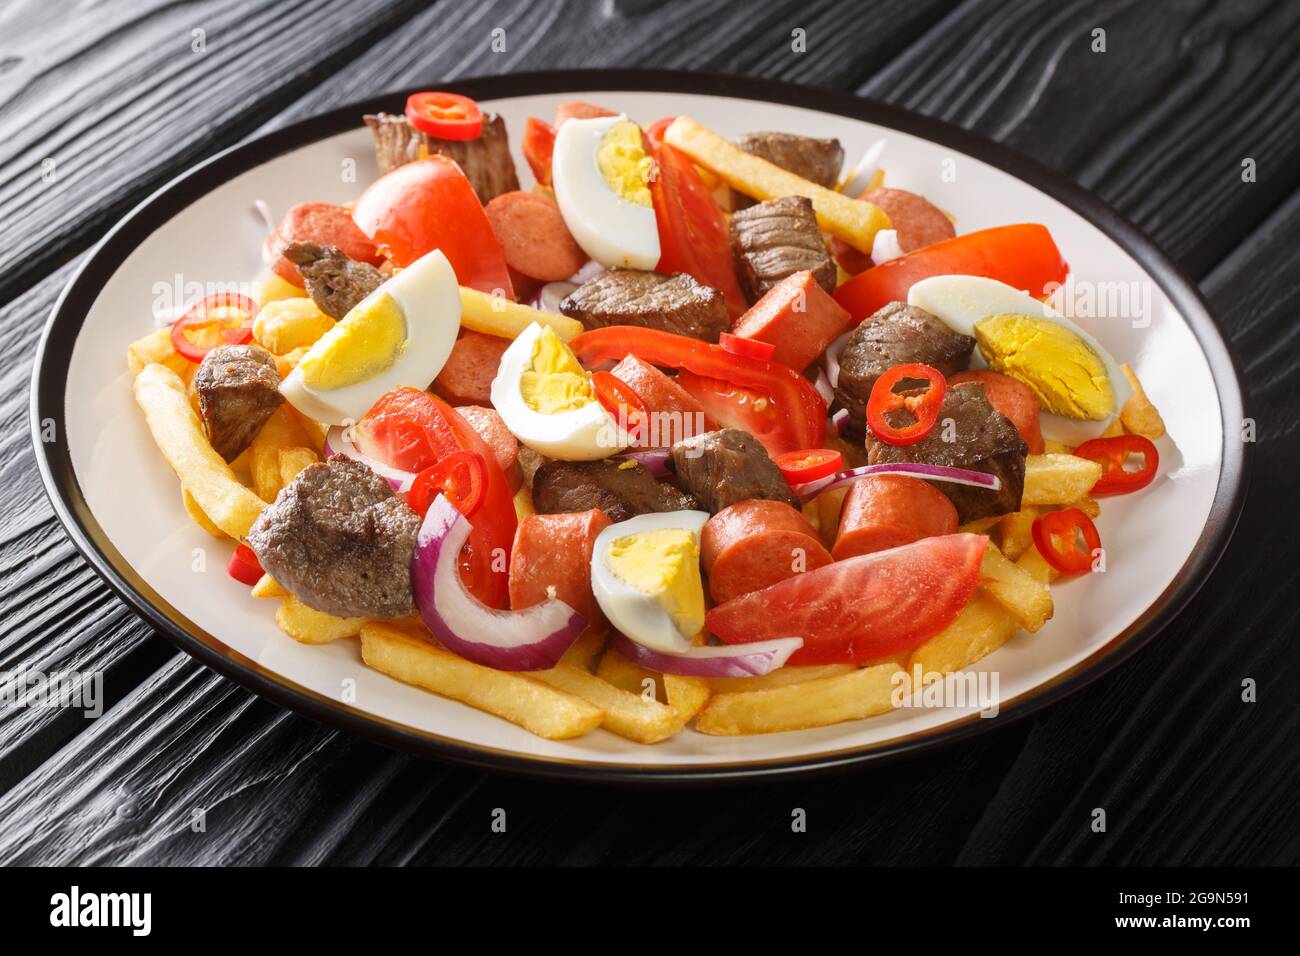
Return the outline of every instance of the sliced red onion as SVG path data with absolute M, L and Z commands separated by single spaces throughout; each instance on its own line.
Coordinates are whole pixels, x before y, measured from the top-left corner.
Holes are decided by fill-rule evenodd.
M 831 426 L 834 432 L 838 437 L 843 435 L 849 423 L 850 414 L 847 408 L 840 408 L 831 415 Z
M 838 378 L 840 370 L 840 357 L 846 345 L 854 330 L 850 330 L 832 342 L 826 349 L 824 360 L 828 380 L 832 389 L 838 387 Z
M 817 376 L 814 382 L 814 386 L 828 406 L 832 403 L 834 396 L 833 387 L 830 382 L 824 368 L 819 368 Z
M 663 479 L 671 477 L 673 472 L 669 464 L 671 460 L 671 451 L 665 448 L 626 452 L 615 456 L 615 459 L 629 459 L 637 461 L 644 466 L 655 479 Z
M 535 293 L 530 302 L 533 308 L 552 313 L 560 314 L 560 302 L 578 287 L 576 282 L 562 280 L 548 283 L 544 285 Z
M 908 463 L 904 462 L 861 466 L 808 482 L 792 485 L 792 491 L 805 503 L 823 492 L 837 488 L 867 476 L 896 474 L 972 486 L 994 491 L 1001 490 L 1001 481 L 997 476 L 973 470 L 922 463 Z
M 551 599 L 519 611 L 496 610 L 483 604 L 465 589 L 460 576 L 458 556 L 471 529 L 470 522 L 440 494 L 431 505 L 419 531 L 410 567 L 415 603 L 425 624 L 443 646 L 466 659 L 482 665 L 508 671 L 531 671 L 552 668 L 586 628 L 586 618 L 561 600 Z
M 683 654 L 673 654 L 646 648 L 617 631 L 611 631 L 608 638 L 610 644 L 625 657 L 644 668 L 666 674 L 715 678 L 762 676 L 783 666 L 792 654 L 804 645 L 803 637 L 782 638 L 746 644 L 696 647 Z
M 415 477 L 414 473 L 395 468 L 360 452 L 352 442 L 348 428 L 336 425 L 331 427 L 327 433 L 324 447 L 327 458 L 337 455 L 349 458 L 364 464 L 381 477 L 387 480 L 395 491 L 402 493 L 408 492 Z
M 607 270 L 601 263 L 593 259 L 587 262 L 567 280 L 577 285 L 581 285 L 590 280 L 602 274 Z

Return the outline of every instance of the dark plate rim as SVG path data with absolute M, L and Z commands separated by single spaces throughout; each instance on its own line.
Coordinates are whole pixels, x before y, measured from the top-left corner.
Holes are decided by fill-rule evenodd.
M 1073 668 L 1001 705 L 997 722 L 972 715 L 941 727 L 874 744 L 807 756 L 748 762 L 665 767 L 526 756 L 421 731 L 365 713 L 291 682 L 226 647 L 154 592 L 116 550 L 90 512 L 76 478 L 66 441 L 42 442 L 42 422 L 52 420 L 63 435 L 64 381 L 77 335 L 102 286 L 125 259 L 155 229 L 212 188 L 283 153 L 356 127 L 363 113 L 400 110 L 410 90 L 391 92 L 312 117 L 225 149 L 159 188 L 112 228 L 70 280 L 52 310 L 37 350 L 31 392 L 31 426 L 39 472 L 54 509 L 81 554 L 114 591 L 173 643 L 208 666 L 259 695 L 319 721 L 398 749 L 479 768 L 526 776 L 587 782 L 707 784 L 805 776 L 913 754 L 1007 725 L 1064 698 L 1121 663 L 1159 633 L 1193 597 L 1217 564 L 1238 521 L 1249 481 L 1250 451 L 1246 443 L 1229 441 L 1245 416 L 1243 396 L 1231 354 L 1194 283 L 1158 249 L 1152 240 L 1099 199 L 1060 174 L 1016 152 L 944 122 L 854 95 L 765 79 L 699 72 L 595 69 L 540 72 L 436 81 L 437 85 L 482 100 L 522 95 L 596 90 L 710 94 L 796 106 L 866 121 L 942 144 L 1001 169 L 1053 197 L 1103 231 L 1144 267 L 1184 317 L 1207 358 L 1218 393 L 1225 439 L 1219 480 L 1209 517 L 1189 557 L 1169 587 L 1130 626 Z

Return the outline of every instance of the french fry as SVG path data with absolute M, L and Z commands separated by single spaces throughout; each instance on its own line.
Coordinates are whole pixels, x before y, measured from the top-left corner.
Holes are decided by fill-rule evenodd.
M 1038 581 L 1028 572 L 1009 560 L 991 541 L 985 552 L 981 567 L 984 592 L 991 596 L 1026 630 L 1032 633 L 1037 631 L 1053 614 L 1053 603 L 1048 586 Z
M 183 376 L 192 368 L 194 364 L 176 352 L 172 344 L 170 327 L 163 327 L 156 330 L 129 345 L 127 351 L 128 364 L 131 375 L 135 377 L 149 364 L 162 364 L 179 376 Z
M 464 703 L 507 720 L 541 737 L 549 739 L 568 739 L 584 735 L 600 725 L 603 715 L 601 710 L 582 699 L 520 674 L 498 670 L 473 663 L 389 624 L 370 622 L 361 628 L 361 651 L 363 661 L 369 666 L 398 680 Z
M 605 635 L 603 630 L 596 630 L 588 629 L 565 651 L 561 658 L 562 663 L 589 671 L 593 660 L 603 647 L 605 642 Z
M 893 695 L 899 681 L 907 681 L 907 675 L 894 663 L 856 669 L 850 673 L 802 683 L 738 693 L 721 693 L 712 697 L 697 717 L 695 726 L 699 732 L 712 735 L 733 735 L 767 733 L 810 728 L 886 713 L 893 708 Z
M 1039 584 L 1048 585 L 1059 576 L 1059 572 L 1046 561 L 1036 547 L 1031 547 L 1016 562 L 1017 566 L 1031 575 Z
M 329 426 L 323 423 L 319 422 L 289 406 L 291 411 L 308 438 L 307 447 L 309 447 L 319 455 L 324 456 L 324 446 Z
M 534 322 L 551 327 L 562 340 L 566 342 L 585 330 L 580 322 L 562 315 L 534 309 L 527 305 L 513 302 L 505 298 L 462 286 L 460 290 L 461 302 L 461 326 L 471 330 L 510 339 L 515 338 Z
M 1149 399 L 1136 375 L 1128 364 L 1122 364 L 1120 368 L 1128 380 L 1133 392 L 1121 409 L 1121 421 L 1126 431 L 1143 436 L 1154 441 L 1166 435 L 1166 428 L 1161 415 Z
M 513 500 L 517 518 L 520 521 L 529 516 L 535 513 L 535 509 L 532 496 L 531 490 L 526 484 L 521 486 L 514 496 Z
M 263 599 L 275 598 L 281 599 L 289 597 L 290 593 L 281 586 L 266 572 L 252 588 L 250 593 L 254 598 Z
M 1085 498 L 1101 476 L 1102 466 L 1097 462 L 1071 455 L 1053 454 L 1027 456 L 1022 501 L 1022 507 L 1026 505 L 1062 505 Z
M 216 538 L 223 539 L 227 537 L 208 517 L 189 492 L 182 485 L 182 498 L 183 506 L 190 518 L 204 530 Z
M 340 618 L 314 609 L 304 604 L 292 595 L 285 597 L 276 613 L 276 622 L 283 632 L 298 642 L 305 644 L 323 644 L 358 635 L 367 619 L 362 617 Z
M 1044 449 L 1046 454 L 1054 454 L 1073 455 L 1074 447 L 1066 443 L 1050 439 L 1044 439 Z
M 275 301 L 306 297 L 308 294 L 306 290 L 291 283 L 274 273 L 270 273 L 257 282 L 253 291 L 253 297 L 261 307 Z
M 919 665 L 923 674 L 946 674 L 960 670 L 988 655 L 1011 639 L 1020 629 L 1019 623 L 989 594 L 979 591 L 948 627 L 921 645 L 913 652 L 907 670 L 913 674 Z
M 331 317 L 322 312 L 310 298 L 300 297 L 289 297 L 272 300 L 262 305 L 254 321 L 253 332 L 255 341 L 274 355 L 285 355 L 299 348 L 309 347 L 334 326 L 335 322 Z
M 666 702 L 667 698 L 660 675 L 630 661 L 615 649 L 609 648 L 602 656 L 595 674 L 605 681 L 625 691 Z
M 707 680 L 699 677 L 665 674 L 662 677 L 668 704 L 676 713 L 679 728 L 683 727 L 693 719 L 705 705 L 711 696 L 711 689 Z
M 535 672 L 531 676 L 539 681 L 580 698 L 603 711 L 604 715 L 601 726 L 614 733 L 640 743 L 649 744 L 659 742 L 672 736 L 680 730 L 684 721 L 679 721 L 677 713 L 672 707 L 621 689 L 584 670 L 562 664 L 548 670 Z
M 1077 501 L 1071 502 L 1062 507 L 1076 508 L 1082 511 L 1091 518 L 1099 517 L 1101 509 L 1098 501 L 1090 496 L 1086 496 Z
M 1013 561 L 1019 558 L 1028 548 L 1032 547 L 1032 526 L 1038 515 L 1037 509 L 1030 506 L 1002 517 L 997 526 L 997 537 L 999 548 L 1006 557 Z
M 267 419 L 250 445 L 249 467 L 254 489 L 259 497 L 269 503 L 274 501 L 282 486 L 280 459 L 281 450 L 305 445 L 309 439 L 289 409 L 282 404 Z
M 291 483 L 302 470 L 318 461 L 316 453 L 312 449 L 299 446 L 292 446 L 278 449 L 278 457 L 279 475 L 281 488 Z
M 984 534 L 988 534 L 999 522 L 1003 516 L 999 515 L 994 515 L 976 519 L 959 526 L 958 531 L 963 533 Z
M 163 364 L 154 363 L 146 366 L 137 376 L 133 386 L 134 395 L 144 414 L 155 443 L 186 489 L 215 526 L 230 537 L 243 540 L 266 503 L 238 481 L 230 467 L 211 447 L 200 420 L 187 401 L 183 380 Z
M 714 694 L 745 692 L 776 688 L 796 684 L 801 684 L 829 677 L 847 674 L 857 670 L 855 666 L 848 664 L 829 664 L 825 665 L 788 665 L 762 676 L 723 678 L 711 678 L 709 682 Z
M 871 203 L 847 197 L 840 193 L 820 186 L 740 149 L 716 133 L 687 117 L 679 117 L 665 130 L 664 141 L 686 153 L 699 165 L 711 171 L 733 188 L 758 200 L 765 200 L 792 195 L 804 196 L 811 199 L 821 229 L 841 239 L 860 251 L 870 253 L 876 232 L 890 227 L 889 218 L 883 211 Z
M 278 355 L 274 356 L 277 372 L 281 379 L 287 378 L 308 350 L 308 347 L 303 346 L 293 350 L 283 355 Z

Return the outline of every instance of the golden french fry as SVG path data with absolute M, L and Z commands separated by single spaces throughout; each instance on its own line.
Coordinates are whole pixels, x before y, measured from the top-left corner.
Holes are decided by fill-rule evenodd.
M 534 322 L 551 327 L 562 340 L 566 342 L 583 332 L 584 328 L 580 322 L 565 316 L 532 308 L 525 304 L 512 302 L 505 298 L 462 286 L 460 290 L 461 302 L 461 325 L 469 330 L 511 339 L 515 338 Z
M 605 640 L 605 634 L 603 630 L 593 630 L 589 628 L 565 651 L 561 658 L 561 663 L 586 670 L 590 670 L 591 663 L 604 646 Z
M 310 418 L 289 405 L 290 410 L 308 438 L 306 445 L 319 455 L 324 456 L 324 446 L 329 426 Z
M 263 304 L 254 320 L 253 333 L 255 341 L 274 355 L 284 355 L 300 348 L 309 347 L 333 327 L 336 321 L 321 311 L 311 299 L 299 296 L 277 299 Z
M 1046 561 L 1036 547 L 1031 547 L 1016 561 L 1017 566 L 1028 573 L 1039 583 L 1043 585 L 1048 585 L 1059 576 L 1059 572 Z
M 1063 506 L 1069 508 L 1076 508 L 1082 511 L 1091 518 L 1097 518 L 1100 514 L 1100 505 L 1098 501 L 1090 496 L 1086 496 L 1076 501 L 1071 502 Z
M 203 513 L 228 536 L 242 540 L 266 504 L 261 499 L 238 481 L 230 467 L 211 447 L 200 420 L 189 405 L 182 380 L 166 366 L 154 363 L 146 366 L 137 376 L 133 386 L 134 395 L 144 414 L 154 440 L 165 458 Z
M 227 537 L 208 517 L 189 492 L 182 485 L 182 501 L 185 509 L 190 518 L 204 530 L 216 538 L 223 539 Z
M 281 488 L 291 483 L 302 470 L 318 461 L 316 453 L 312 449 L 299 446 L 292 446 L 279 449 L 278 456 L 279 475 Z
M 820 186 L 760 158 L 743 151 L 716 133 L 687 117 L 679 117 L 665 130 L 664 141 L 682 150 L 698 164 L 711 171 L 733 188 L 760 201 L 792 195 L 805 196 L 811 200 L 821 229 L 841 239 L 860 251 L 870 253 L 876 232 L 891 226 L 888 216 L 872 203 L 847 197 L 840 193 Z
M 561 664 L 549 670 L 534 672 L 531 676 L 539 681 L 587 701 L 605 713 L 601 725 L 613 733 L 646 745 L 670 738 L 682 728 L 675 711 L 672 707 L 619 688 L 582 669 Z
M 284 449 L 305 446 L 309 439 L 288 407 L 282 404 L 267 419 L 250 445 L 249 467 L 254 490 L 265 502 L 272 503 L 282 486 L 280 452 Z
M 1032 526 L 1038 515 L 1036 507 L 1028 506 L 1019 511 L 1003 516 L 997 526 L 999 548 L 1008 559 L 1015 561 L 1032 545 Z
M 517 518 L 520 521 L 529 516 L 535 513 L 535 509 L 530 488 L 524 483 L 515 494 L 513 500 Z
M 912 654 L 908 667 L 908 673 L 914 673 L 918 666 L 925 675 L 936 674 L 941 675 L 957 671 L 983 658 L 1010 640 L 1020 629 L 1019 623 L 989 594 L 979 591 L 948 627 L 918 647 Z
M 858 669 L 852 664 L 829 664 L 825 665 L 788 665 L 762 676 L 726 678 L 711 678 L 709 682 L 714 694 L 745 692 L 776 688 L 796 684 L 801 684 L 834 676 L 839 676 L 850 673 Z
M 286 354 L 274 356 L 277 372 L 281 379 L 287 378 L 308 350 L 308 347 L 303 346 L 295 349 Z
M 907 674 L 894 663 L 856 669 L 847 674 L 779 687 L 734 693 L 715 694 L 695 719 L 698 732 L 714 735 L 731 735 L 767 733 L 810 728 L 877 715 L 893 709 L 893 695 L 900 682 L 907 682 Z
M 817 495 L 815 500 L 819 521 L 819 533 L 823 544 L 828 550 L 832 548 L 838 533 L 839 520 L 843 502 L 848 490 L 846 486 Z
M 1070 455 L 1057 454 L 1029 455 L 1026 460 L 1026 468 L 1021 505 L 1062 505 L 1085 498 L 1101 476 L 1102 466 L 1097 462 Z
M 993 597 L 1023 628 L 1032 633 L 1037 631 L 1053 615 L 1054 607 L 1048 586 L 1036 580 L 1034 576 L 1008 559 L 991 541 L 985 552 L 981 567 L 984 592 Z
M 357 635 L 367 619 L 363 617 L 340 618 L 314 609 L 304 604 L 292 595 L 284 598 L 276 614 L 276 623 L 284 632 L 295 640 L 305 644 L 322 644 Z
M 583 735 L 599 726 L 603 717 L 601 710 L 582 699 L 520 674 L 498 670 L 473 663 L 389 624 L 372 622 L 361 627 L 361 651 L 363 661 L 369 666 L 401 681 L 459 701 L 507 720 L 543 738 L 566 739 Z
M 306 297 L 308 294 L 305 289 L 297 286 L 274 273 L 271 273 L 257 281 L 253 291 L 253 298 L 262 306 L 281 300 Z
M 666 702 L 667 698 L 662 679 L 662 675 L 644 668 L 630 661 L 615 649 L 609 648 L 602 656 L 595 674 L 605 681 L 625 691 Z
M 281 586 L 268 573 L 264 573 L 251 590 L 251 595 L 255 598 L 263 599 L 274 598 L 281 599 L 290 597 L 290 593 Z
M 1046 454 L 1054 454 L 1073 455 L 1074 446 L 1059 441 L 1048 439 L 1044 439 L 1044 449 Z
M 1125 434 L 1123 423 L 1121 417 L 1116 417 L 1109 422 L 1104 430 L 1097 436 L 1103 438 L 1114 437 Z
M 678 726 L 683 727 L 693 719 L 705 705 L 711 696 L 711 689 L 708 681 L 704 678 L 678 675 L 662 674 L 667 702 L 677 715 Z
M 976 519 L 959 526 L 958 531 L 963 533 L 984 534 L 989 534 L 992 529 L 999 523 L 1003 516 L 1001 515 L 994 515 Z
M 162 364 L 178 375 L 185 376 L 195 365 L 176 352 L 172 344 L 170 327 L 162 327 L 128 345 L 127 354 L 128 365 L 132 376 L 136 376 L 149 364 Z
M 1133 392 L 1121 410 L 1121 420 L 1125 431 L 1143 436 L 1154 441 L 1166 435 L 1166 428 L 1160 413 L 1150 401 L 1136 375 L 1128 364 L 1122 364 L 1120 368 L 1128 380 Z

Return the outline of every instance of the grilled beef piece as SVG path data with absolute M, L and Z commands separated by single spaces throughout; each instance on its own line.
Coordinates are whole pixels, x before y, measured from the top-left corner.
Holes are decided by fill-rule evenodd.
M 739 277 L 750 302 L 754 302 L 783 278 L 803 270 L 811 271 L 819 285 L 828 293 L 833 293 L 836 285 L 836 268 L 822 237 L 810 199 L 802 196 L 787 196 L 763 202 L 735 213 L 730 222 L 731 243 Z
M 283 397 L 279 391 L 280 379 L 273 356 L 262 348 L 250 345 L 221 345 L 209 350 L 195 374 L 195 385 L 202 419 L 211 445 L 227 462 L 233 460 L 249 445 L 267 419 L 282 403 Z
M 260 515 L 248 534 L 248 542 L 265 571 L 309 607 L 340 617 L 394 618 L 414 613 L 414 601 L 410 578 L 410 565 L 421 520 L 393 491 L 389 483 L 363 464 L 341 456 L 305 468 Z
M 579 319 L 587 330 L 615 325 L 635 325 L 667 331 L 716 343 L 721 332 L 730 328 L 730 319 L 724 297 L 720 292 L 702 284 L 686 273 L 668 275 L 636 270 L 613 270 L 601 274 L 585 283 L 560 302 L 560 309 L 564 314 Z
M 780 132 L 753 132 L 737 138 L 734 143 L 740 149 L 826 188 L 834 188 L 838 181 L 844 159 L 844 151 L 838 139 L 821 139 Z M 754 203 L 753 199 L 738 192 L 732 191 L 732 210 L 745 209 Z
M 836 401 L 849 411 L 852 434 L 861 434 L 865 426 L 865 406 L 877 378 L 896 365 L 908 363 L 925 363 L 947 376 L 966 369 L 975 341 L 972 337 L 955 332 L 935 316 L 919 308 L 897 301 L 888 304 L 863 321 L 851 335 L 840 356 L 840 369 L 835 391 Z
M 961 523 L 1020 510 L 1028 448 L 1013 423 L 989 403 L 982 384 L 967 381 L 947 388 L 935 427 L 922 441 L 908 446 L 894 446 L 879 441 L 869 432 L 866 439 L 869 464 L 917 462 L 975 470 L 997 475 L 1003 486 L 996 491 L 944 482 L 932 482 L 935 487 L 949 497 L 955 506 Z
M 307 292 L 321 311 L 337 320 L 342 318 L 358 303 L 384 282 L 384 276 L 378 269 L 368 263 L 350 259 L 337 246 L 321 246 L 311 242 L 296 242 L 287 247 L 283 253 L 299 270 L 304 277 Z
M 603 510 L 614 523 L 645 513 L 694 509 L 699 506 L 694 497 L 665 482 L 658 481 L 639 463 L 627 459 L 575 462 L 553 460 L 544 462 L 534 473 L 532 487 L 535 510 L 544 514 L 579 512 L 595 509 Z
M 739 501 L 754 499 L 776 500 L 798 508 L 800 504 L 785 479 L 764 448 L 753 436 L 742 430 L 728 428 L 703 434 L 675 443 L 672 448 L 672 458 L 677 476 L 683 487 L 697 498 L 705 510 L 715 513 Z
M 509 149 L 505 121 L 499 114 L 484 113 L 482 133 L 477 139 L 466 141 L 451 141 L 434 138 L 413 128 L 403 115 L 380 114 L 364 116 L 364 121 L 374 135 L 378 163 L 381 174 L 421 158 L 421 146 L 427 155 L 442 154 L 456 161 L 469 180 L 481 202 L 485 204 L 498 195 L 519 189 L 516 171 Z

